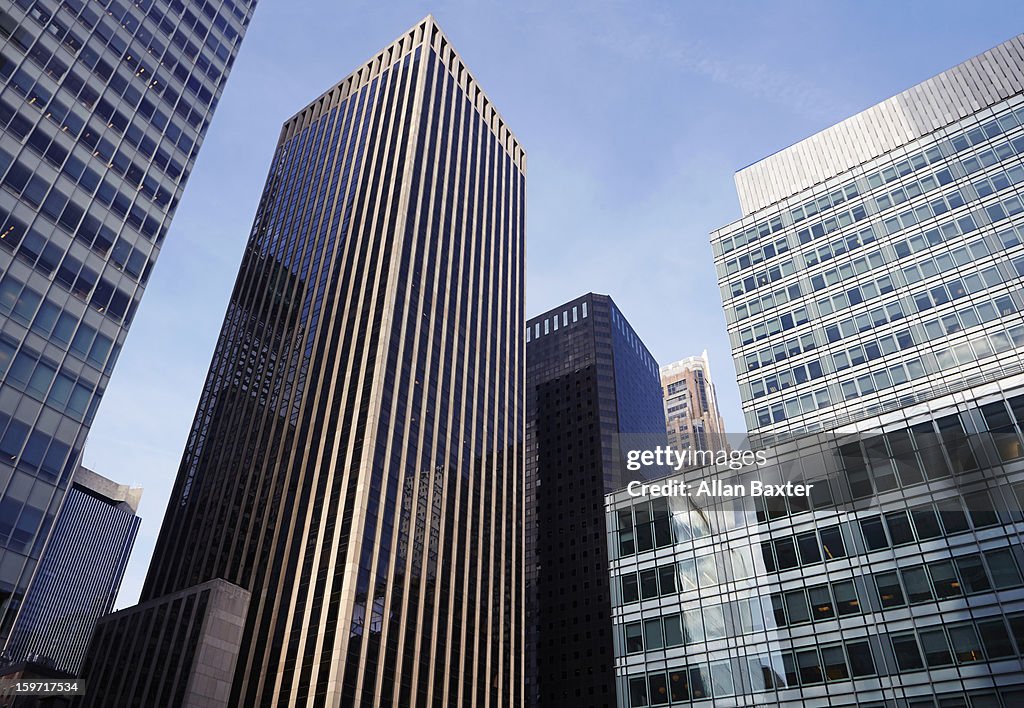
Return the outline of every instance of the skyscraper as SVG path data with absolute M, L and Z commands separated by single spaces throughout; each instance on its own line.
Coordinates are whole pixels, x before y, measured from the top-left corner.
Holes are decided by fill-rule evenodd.
M 1024 510 L 1024 325 L 1021 274 L 1024 270 L 1024 204 L 1018 191 L 1024 177 L 1024 37 L 1019 36 L 737 173 L 743 218 L 711 235 L 747 420 L 756 446 L 768 445 L 765 463 L 701 468 L 665 481 L 688 483 L 695 494 L 655 498 L 623 490 L 608 497 L 619 700 L 626 706 L 675 705 L 714 698 L 715 705 L 855 705 L 869 708 L 975 706 L 1011 708 L 1024 704 Z M 803 484 L 805 491 L 755 496 L 754 482 Z M 699 483 L 744 484 L 735 494 L 699 494 Z
M 428 16 L 284 124 L 142 594 L 142 606 L 219 577 L 251 593 L 227 705 L 520 705 L 522 701 L 523 417 L 523 288 L 525 153 L 433 19 Z M 110 673 L 98 651 L 89 675 Z
M 8 644 L 8 656 L 15 661 L 29 660 L 71 674 L 77 674 L 97 620 L 112 610 L 140 523 L 137 512 L 142 490 L 115 483 L 83 467 L 79 467 L 74 474 L 71 487 L 55 523 Z
M 615 702 L 613 650 L 607 565 L 608 556 L 603 496 L 637 476 L 626 469 L 624 453 L 665 444 L 666 434 L 657 363 L 609 296 L 589 293 L 527 321 L 527 365 L 527 661 L 528 703 L 532 706 L 613 706 Z
M 719 412 L 716 389 L 711 378 L 709 361 L 705 350 L 701 355 L 689 357 L 660 367 L 669 447 L 680 451 L 688 449 L 711 451 L 728 449 L 724 421 Z
M 256 0 L 157 2 L 18 0 L 0 6 L 0 333 L 0 645 L 5 644 L 35 565 L 80 458 L 83 443 L 155 261 L 252 14 Z

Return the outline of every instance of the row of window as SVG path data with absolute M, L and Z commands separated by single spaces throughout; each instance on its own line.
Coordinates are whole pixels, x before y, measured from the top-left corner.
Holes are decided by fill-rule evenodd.
M 742 677 L 734 660 L 730 659 L 628 677 L 630 706 L 666 705 L 748 693 L 816 685 L 878 675 L 878 666 L 869 640 L 851 640 L 791 651 L 747 657 L 748 674 Z M 916 631 L 889 634 L 887 643 L 891 646 L 896 670 L 907 672 L 1010 658 L 1024 652 L 1024 614 L 920 629 Z
M 784 253 L 790 249 L 787 238 L 782 238 L 759 248 L 753 249 L 751 252 L 740 257 L 726 262 L 726 268 L 727 274 L 733 274 L 764 261 L 769 260 L 775 256 Z
M 936 218 L 948 212 L 964 205 L 967 201 L 959 189 L 953 189 L 940 197 L 929 202 L 924 203 L 883 220 L 882 224 L 887 235 L 892 235 L 932 218 Z
M 628 677 L 629 706 L 636 707 L 678 704 L 786 688 L 877 675 L 870 645 L 868 641 L 851 641 L 832 645 L 796 652 L 748 657 L 745 669 L 741 671 L 742 660 L 726 659 Z
M 805 266 L 810 267 L 827 261 L 853 251 L 861 247 L 876 242 L 875 229 L 870 225 L 854 233 L 840 237 L 823 245 L 805 250 L 801 255 Z
M 745 302 L 734 307 L 735 319 L 739 321 L 780 307 L 801 297 L 802 291 L 799 283 L 793 283 Z
M 55 483 L 69 478 L 77 457 L 77 451 L 69 457 L 70 446 L 47 434 L 40 429 L 0 412 L 0 458 L 12 466 L 20 458 L 18 469 L 37 472 L 43 477 Z
M 760 379 L 752 380 L 750 384 L 753 398 L 758 398 L 820 378 L 824 375 L 820 360 L 816 359 L 789 369 L 782 370 L 770 376 Z
M 46 339 L 60 344 L 76 357 L 93 365 L 96 369 L 109 371 L 112 365 L 108 358 L 114 349 L 112 340 L 84 322 L 80 323 L 77 317 L 45 299 L 41 295 L 8 274 L 0 282 L 0 312 L 27 326 Z
M 771 345 L 752 353 L 745 355 L 744 360 L 747 372 L 753 371 L 763 366 L 767 366 L 815 349 L 817 345 L 814 333 L 808 333 L 798 337 L 794 337 L 777 344 Z
M 198 139 L 165 114 L 146 96 L 122 77 L 114 74 L 113 68 L 97 54 L 92 46 L 81 48 L 80 60 L 105 84 L 109 81 L 112 91 L 101 97 L 97 88 L 64 63 L 57 55 L 39 41 L 25 53 L 31 60 L 42 68 L 44 72 L 88 108 L 95 106 L 94 114 L 102 118 L 105 123 L 127 137 L 132 144 L 148 157 L 153 157 L 160 169 L 175 179 L 183 173 L 183 167 L 152 140 L 144 135 L 142 127 L 132 122 L 129 117 L 115 108 L 115 97 L 122 97 L 133 110 L 134 115 L 140 115 L 161 131 L 167 130 L 163 142 L 176 146 L 187 159 Z M 59 118 L 52 119 L 77 137 L 84 127 L 85 119 L 77 115 L 58 101 L 54 101 L 53 111 L 61 114 Z M 48 22 L 42 21 L 47 31 L 65 44 L 74 54 L 80 46 L 80 40 L 55 18 Z M 130 67 L 135 75 L 143 75 L 134 67 Z M 125 54 L 125 62 L 131 58 L 132 54 Z
M 126 63 L 132 74 L 154 76 L 155 72 L 140 61 L 141 53 L 133 52 L 124 38 L 121 30 L 113 30 L 98 18 L 83 0 L 65 0 L 61 5 L 90 31 L 107 39 L 112 52 Z M 171 41 L 189 59 L 217 85 L 222 79 L 222 73 L 197 46 L 188 40 L 187 33 L 173 18 L 163 16 L 159 10 L 151 5 L 146 11 L 148 17 Z M 165 49 L 145 26 L 118 6 L 115 11 L 129 21 L 120 23 L 122 28 L 132 32 L 148 54 L 152 55 L 170 72 L 181 78 L 188 65 L 175 59 L 179 52 L 169 45 Z M 164 101 L 191 125 L 199 129 L 202 123 L 204 111 L 199 107 L 192 107 L 186 99 L 170 89 L 166 82 L 155 82 L 150 78 L 151 86 L 160 93 Z M 213 94 L 194 77 L 192 82 L 184 81 L 186 88 L 206 106 L 212 105 Z M 231 50 L 207 33 L 206 44 L 225 64 L 230 64 Z M 107 2 L 108 12 L 114 6 Z
M 953 182 L 953 175 L 948 167 L 944 167 L 931 174 L 926 175 L 918 179 L 903 181 L 900 186 L 891 191 L 882 193 L 874 199 L 876 209 L 880 212 L 908 201 L 927 193 L 941 186 L 947 185 Z
M 985 123 L 984 127 L 977 127 L 961 131 L 945 139 L 941 143 L 950 156 L 958 154 L 1024 124 L 1024 109 L 1018 109 L 1014 112 L 1009 111 Z M 868 191 L 909 175 L 929 165 L 935 165 L 943 161 L 943 149 L 938 144 L 912 155 L 893 166 L 889 166 L 868 174 L 864 178 Z M 849 199 L 859 195 L 859 189 L 854 179 L 825 196 L 819 197 L 791 210 L 790 215 L 793 224 L 845 202 Z M 764 236 L 782 230 L 783 226 L 780 216 L 771 220 L 762 222 L 739 233 L 721 240 L 722 250 L 726 253 L 754 242 Z M 965 164 L 965 168 L 974 168 L 975 162 Z
M 730 283 L 729 287 L 732 297 L 736 297 L 745 293 L 751 292 L 762 286 L 766 285 L 786 277 L 796 272 L 796 268 L 792 259 L 790 259 L 741 279 Z
M 935 350 L 936 371 L 965 366 L 981 359 L 1024 345 L 1024 325 L 976 336 L 959 344 Z M 844 400 L 851 400 L 878 392 L 925 376 L 928 372 L 921 358 L 916 357 L 876 371 L 840 381 L 840 388 Z M 1014 313 L 1017 309 L 1010 296 L 1002 296 L 991 303 L 985 302 L 945 316 L 939 320 L 931 320 L 927 323 L 929 338 L 948 336 L 948 327 L 959 326 L 958 315 L 963 315 L 963 322 L 979 323 Z M 826 390 L 815 408 L 808 407 L 810 393 L 754 410 L 755 419 L 760 427 L 780 422 L 831 404 Z M 834 362 L 838 370 L 849 358 L 849 351 L 838 354 Z M 990 278 L 1003 279 L 997 268 L 988 269 Z M 947 286 L 938 286 L 929 291 L 930 297 L 940 297 L 939 290 Z M 888 350 L 898 342 L 886 337 Z M 981 276 L 969 276 L 972 288 L 979 285 L 972 280 Z
M 977 229 L 976 222 L 970 214 L 896 244 L 897 256 L 902 257 L 914 251 L 956 236 L 966 235 Z M 842 293 L 817 302 L 820 314 L 826 315 L 892 290 L 891 280 L 886 276 L 875 282 L 868 283 L 867 290 L 855 288 L 847 293 Z M 1007 199 L 988 207 L 990 217 L 994 222 L 1024 210 L 1020 199 L 1016 196 L 1012 196 Z M 831 280 L 838 282 L 842 279 L 839 270 L 816 276 L 815 289 L 821 289 Z M 736 307 L 737 318 L 742 319 L 756 313 L 750 311 L 749 306 L 745 304 Z M 880 266 L 884 261 L 880 254 L 873 254 L 876 262 L 872 265 L 868 259 L 862 265 L 863 271 Z M 847 266 L 851 277 L 856 270 L 856 266 Z M 757 313 L 765 310 L 764 306 L 757 308 Z M 1024 137 L 1021 143 L 1024 150 Z M 742 331 L 741 338 L 745 338 Z
M 131 187 L 162 209 L 167 209 L 173 195 L 173 184 L 166 184 L 155 173 L 139 166 L 127 154 L 105 138 L 100 138 L 101 129 L 89 123 L 79 135 L 70 130 L 61 132 L 72 137 L 92 155 L 99 158 L 111 169 L 126 180 Z M 8 126 L 11 133 L 21 138 L 28 137 L 26 145 L 60 171 L 72 153 L 41 123 L 29 132 L 33 121 L 5 101 L 0 101 L 0 122 Z M 167 153 L 157 148 L 154 140 L 141 138 L 140 143 L 145 142 L 143 156 L 165 171 L 172 180 L 178 179 L 185 169 L 174 160 L 163 161 Z M 81 185 L 90 194 L 99 182 L 99 176 L 75 157 L 75 161 L 64 173 L 73 181 Z M 39 100 L 31 104 L 55 123 L 67 123 L 67 115 L 73 115 L 58 100 L 46 100 L 41 95 Z M 139 206 L 135 209 L 139 211 L 138 229 L 146 216 Z M 133 197 L 124 195 L 123 199 L 130 205 Z M 145 231 L 150 237 L 155 231 L 155 221 L 152 231 Z
M 539 322 L 535 323 L 532 327 L 528 325 L 526 329 L 526 341 L 529 342 L 559 329 L 559 322 L 561 319 L 561 326 L 565 327 L 569 326 L 570 320 L 570 314 L 568 309 L 559 315 L 557 314 L 549 319 L 545 319 L 543 323 Z M 571 310 L 571 322 L 575 323 L 588 317 L 588 303 L 584 302 L 579 306 L 573 306 Z
M 790 312 L 769 318 L 765 321 L 739 331 L 739 336 L 742 344 L 745 345 L 775 335 L 806 323 L 810 320 L 807 307 L 799 307 Z
M 1019 587 L 1023 584 L 1020 571 L 1011 551 L 1007 549 L 997 549 L 978 554 L 959 556 L 951 560 L 934 561 L 926 564 L 900 568 L 896 570 L 874 574 L 873 579 L 881 607 L 885 609 L 983 593 L 1005 589 Z

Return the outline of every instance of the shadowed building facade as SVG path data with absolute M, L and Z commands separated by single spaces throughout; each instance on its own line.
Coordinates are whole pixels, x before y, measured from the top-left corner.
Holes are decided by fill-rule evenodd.
M 615 695 L 604 501 L 604 494 L 621 487 L 638 474 L 626 471 L 624 454 L 631 449 L 649 449 L 667 444 L 658 365 L 610 297 L 597 294 L 588 294 L 527 321 L 527 620 L 527 684 L 529 705 L 556 708 L 563 706 L 614 706 Z
M 445 705 L 512 706 L 522 704 L 523 420 L 523 288 L 525 153 L 433 20 L 428 17 L 284 124 L 142 594 L 143 604 L 213 579 L 222 578 L 251 593 L 227 705 Z
M 256 0 L 154 2 L 150 0 L 20 0 L 0 3 L 0 648 L 6 644 L 42 549 L 72 481 L 90 427 L 255 8 Z

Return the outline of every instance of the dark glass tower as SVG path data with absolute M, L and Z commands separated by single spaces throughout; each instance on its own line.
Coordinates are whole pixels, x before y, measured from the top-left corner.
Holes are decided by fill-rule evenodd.
M 76 674 L 86 651 L 96 621 L 112 609 L 141 522 L 137 512 L 142 490 L 115 483 L 81 466 L 76 471 L 64 504 L 58 516 L 8 645 L 9 654 L 16 661 L 28 660 L 70 674 Z
M 42 548 L 78 463 L 83 443 L 255 6 L 255 0 L 155 2 L 151 0 L 18 0 L 0 3 L 0 579 L 0 645 L 5 644 Z
M 524 152 L 432 19 L 428 17 L 284 124 L 143 591 L 143 604 L 219 577 L 252 592 L 229 701 L 231 705 L 522 705 L 523 340 Z
M 564 706 L 615 706 L 616 700 L 604 495 L 627 484 L 637 474 L 626 471 L 624 453 L 631 449 L 647 449 L 667 445 L 659 366 L 609 296 L 588 293 L 527 322 L 527 629 L 527 691 L 529 705 L 556 708 Z

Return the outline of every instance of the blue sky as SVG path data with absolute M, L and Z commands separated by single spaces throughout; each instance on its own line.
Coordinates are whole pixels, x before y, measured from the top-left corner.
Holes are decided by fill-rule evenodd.
M 106 477 L 144 487 L 141 531 L 117 605 L 133 604 L 138 597 L 281 123 L 428 13 L 433 14 L 528 151 L 527 312 L 533 315 L 589 290 L 610 294 L 661 363 L 708 350 L 728 428 L 739 432 L 743 425 L 707 233 L 740 217 L 732 178 L 735 171 L 984 50 L 1024 29 L 1024 10 L 1018 2 L 988 2 L 984 6 L 958 2 L 581 2 L 364 2 L 261 0 L 97 417 L 85 451 L 85 463 Z

